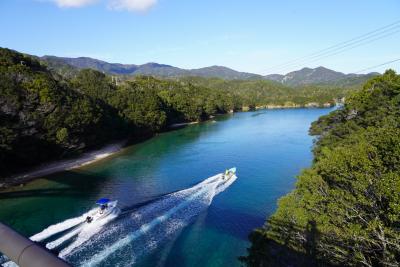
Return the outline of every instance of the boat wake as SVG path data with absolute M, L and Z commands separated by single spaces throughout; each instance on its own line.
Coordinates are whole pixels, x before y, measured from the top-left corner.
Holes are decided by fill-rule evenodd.
M 52 225 L 48 227 L 39 233 L 36 234 L 30 237 L 31 240 L 36 242 L 40 242 L 49 238 L 50 237 L 55 235 L 61 232 L 63 232 L 85 222 L 87 216 L 92 213 L 96 211 L 96 209 L 93 209 L 85 213 L 78 217 L 65 220 L 65 221 Z
M 48 227 L 42 231 L 30 237 L 31 241 L 39 242 L 45 245 L 47 249 L 52 250 L 62 247 L 65 243 L 69 242 L 69 245 L 63 247 L 59 254 L 60 257 L 69 253 L 82 244 L 90 239 L 94 235 L 102 230 L 103 226 L 118 217 L 120 210 L 116 206 L 118 201 L 111 201 L 108 205 L 111 210 L 110 212 L 99 219 L 90 223 L 86 222 L 88 216 L 92 217 L 100 212 L 98 207 L 90 210 L 80 216 L 66 220 Z M 4 255 L 0 266 L 9 267 L 13 267 L 18 266 L 13 262 L 9 261 Z
M 105 217 L 92 223 L 86 223 L 86 217 L 92 215 L 96 208 L 82 215 L 51 226 L 30 238 L 34 241 L 45 243 L 48 249 L 57 249 L 59 256 L 74 266 L 115 266 L 122 262 L 124 266 L 132 265 L 142 256 L 156 248 L 161 244 L 176 237 L 181 230 L 210 205 L 215 196 L 226 189 L 238 178 L 234 175 L 229 179 L 224 179 L 222 174 L 217 174 L 190 188 L 172 193 L 164 196 L 151 203 L 132 211 L 121 214 L 119 209 L 116 209 Z
M 167 195 L 162 198 L 135 211 L 130 213 L 114 222 L 109 225 L 106 230 L 100 233 L 65 257 L 66 260 L 74 265 L 83 266 L 113 266 L 123 262 L 125 266 L 129 266 L 135 263 L 137 259 L 155 249 L 166 241 L 174 238 L 195 217 L 207 208 L 217 194 L 223 191 L 231 185 L 238 178 L 234 175 L 228 180 L 223 180 L 223 175 L 220 174 L 209 178 L 202 182 L 190 188 Z

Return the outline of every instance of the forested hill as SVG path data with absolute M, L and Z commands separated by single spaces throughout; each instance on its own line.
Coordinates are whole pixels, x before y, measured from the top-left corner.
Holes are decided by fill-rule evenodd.
M 243 106 L 262 108 L 263 107 L 293 107 L 316 106 L 322 107 L 332 105 L 334 101 L 343 97 L 350 92 L 360 87 L 356 86 L 347 86 L 313 85 L 293 87 L 289 87 L 273 81 L 263 80 L 226 80 L 218 78 L 186 77 L 182 77 L 175 80 L 183 84 L 188 84 L 232 92 L 239 98 Z
M 59 67 L 62 64 L 71 66 L 79 69 L 90 68 L 109 74 L 118 75 L 144 75 L 160 77 L 177 77 L 188 76 L 211 77 L 217 77 L 225 79 L 260 79 L 264 78 L 260 75 L 249 73 L 236 71 L 227 67 L 219 66 L 213 66 L 196 69 L 184 69 L 164 64 L 152 63 L 148 63 L 140 65 L 132 64 L 111 63 L 100 60 L 87 57 L 72 58 L 51 56 L 44 56 L 38 59 L 46 62 L 50 65 L 54 65 L 54 63 L 58 63 Z
M 315 158 L 312 167 L 305 170 L 299 175 L 295 189 L 289 194 L 279 200 L 277 211 L 269 218 L 264 227 L 256 230 L 250 236 L 252 244 L 248 256 L 242 259 L 250 266 L 400 266 L 400 260 L 400 76 L 393 71 L 388 71 L 383 75 L 372 79 L 365 84 L 363 89 L 349 97 L 344 107 L 320 118 L 317 122 L 313 123 L 310 132 L 319 137 L 314 149 Z
M 13 172 L 21 171 L 47 161 L 75 155 L 80 152 L 119 139 L 141 140 L 165 129 L 172 123 L 207 120 L 211 115 L 222 114 L 236 110 L 253 109 L 257 106 L 290 107 L 333 105 L 336 99 L 345 96 L 352 88 L 313 87 L 292 88 L 269 81 L 226 81 L 221 79 L 183 78 L 176 80 L 159 79 L 143 76 L 131 77 L 127 80 L 116 83 L 114 77 L 92 69 L 77 69 L 55 61 L 50 65 L 39 60 L 35 57 L 19 53 L 12 50 L 0 48 L 0 177 L 6 176 Z
M 66 72 L 72 67 L 79 69 L 89 68 L 113 75 L 146 75 L 165 78 L 177 77 L 194 76 L 206 78 L 219 78 L 227 80 L 268 80 L 275 81 L 287 86 L 315 85 L 320 84 L 339 86 L 346 86 L 359 85 L 366 81 L 367 79 L 377 75 L 377 73 L 371 73 L 366 75 L 362 74 L 346 74 L 328 69 L 323 67 L 311 68 L 305 68 L 285 74 L 287 75 L 273 74 L 264 76 L 257 74 L 237 71 L 223 66 L 213 66 L 196 69 L 184 69 L 165 64 L 149 63 L 140 65 L 130 64 L 111 63 L 100 60 L 87 57 L 72 58 L 51 56 L 44 56 L 37 59 L 44 61 L 51 67 Z
M 20 171 L 50 159 L 55 159 L 75 154 L 81 151 L 116 139 L 127 138 L 134 140 L 142 139 L 164 129 L 170 124 L 177 122 L 205 120 L 212 114 L 223 113 L 240 107 L 240 100 L 234 98 L 231 93 L 190 85 L 182 85 L 176 82 L 159 80 L 148 77 L 140 77 L 117 86 L 111 78 L 100 72 L 88 69 L 77 71 L 68 79 L 51 72 L 36 59 L 8 49 L 0 49 L 0 177 L 15 171 Z
M 296 71 L 290 72 L 284 75 L 279 75 L 275 74 L 264 76 L 266 80 L 267 79 L 282 83 L 282 84 L 290 86 L 294 86 L 316 84 L 323 84 L 341 86 L 345 86 L 361 84 L 365 82 L 370 78 L 378 75 L 380 73 L 358 74 L 345 74 L 341 72 L 334 71 L 320 66 L 316 68 L 305 68 Z

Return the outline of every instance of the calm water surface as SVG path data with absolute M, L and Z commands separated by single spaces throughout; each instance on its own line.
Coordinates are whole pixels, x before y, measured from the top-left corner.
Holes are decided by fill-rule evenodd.
M 94 235 L 95 240 L 86 244 L 79 253 L 67 258 L 73 265 L 94 264 L 101 266 L 209 266 L 240 266 L 237 256 L 245 255 L 249 244 L 247 237 L 253 228 L 261 226 L 276 207 L 277 199 L 293 189 L 295 178 L 302 168 L 308 167 L 312 160 L 311 148 L 313 139 L 308 134 L 309 124 L 320 116 L 328 113 L 331 109 L 294 109 L 290 110 L 273 110 L 241 113 L 217 118 L 215 122 L 208 122 L 165 133 L 140 144 L 132 146 L 110 158 L 80 169 L 56 174 L 35 181 L 21 188 L 16 188 L 11 192 L 0 193 L 0 220 L 7 223 L 28 236 L 32 235 L 51 225 L 82 214 L 92 207 L 97 198 L 103 197 L 116 198 L 123 212 L 119 217 Z M 238 179 L 224 191 L 216 195 L 211 187 L 205 186 L 200 190 L 192 189 L 176 196 L 169 193 L 187 189 L 233 165 L 237 167 Z M 135 219 L 150 222 L 149 227 L 138 236 L 139 224 L 131 223 Z M 123 237 L 129 237 L 128 243 L 123 242 Z

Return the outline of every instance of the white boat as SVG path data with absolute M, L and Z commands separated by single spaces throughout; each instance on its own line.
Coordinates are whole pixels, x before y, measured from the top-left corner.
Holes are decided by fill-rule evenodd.
M 59 253 L 64 256 L 69 253 L 78 246 L 83 243 L 87 240 L 92 236 L 100 231 L 104 225 L 115 219 L 119 214 L 120 210 L 117 206 L 117 201 L 112 201 L 104 198 L 97 201 L 96 203 L 98 207 L 89 211 L 89 212 L 85 214 L 86 218 L 82 222 L 60 237 L 46 244 L 46 249 L 53 249 L 58 247 L 67 241 L 77 236 L 73 242 Z
M 223 175 L 222 179 L 224 180 L 228 180 L 232 178 L 232 177 L 236 175 L 236 167 L 232 167 L 234 168 L 227 169 Z
M 110 200 L 106 198 L 101 198 L 103 199 L 100 199 L 95 203 L 100 206 L 92 212 L 87 215 L 86 219 L 86 223 L 92 223 L 103 219 L 112 214 L 118 214 L 119 212 L 119 208 L 117 208 L 117 205 L 118 201 L 110 201 Z

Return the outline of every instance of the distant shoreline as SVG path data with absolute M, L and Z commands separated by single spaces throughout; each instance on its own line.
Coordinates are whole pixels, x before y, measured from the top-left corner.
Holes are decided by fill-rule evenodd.
M 310 102 L 303 105 L 298 104 L 280 105 L 270 105 L 272 104 L 266 105 L 257 106 L 256 105 L 255 110 L 260 110 L 264 109 L 268 110 L 275 109 L 294 109 L 305 108 L 309 109 L 316 108 L 330 108 L 334 107 L 339 104 L 337 103 L 324 103 L 322 104 L 314 102 Z

